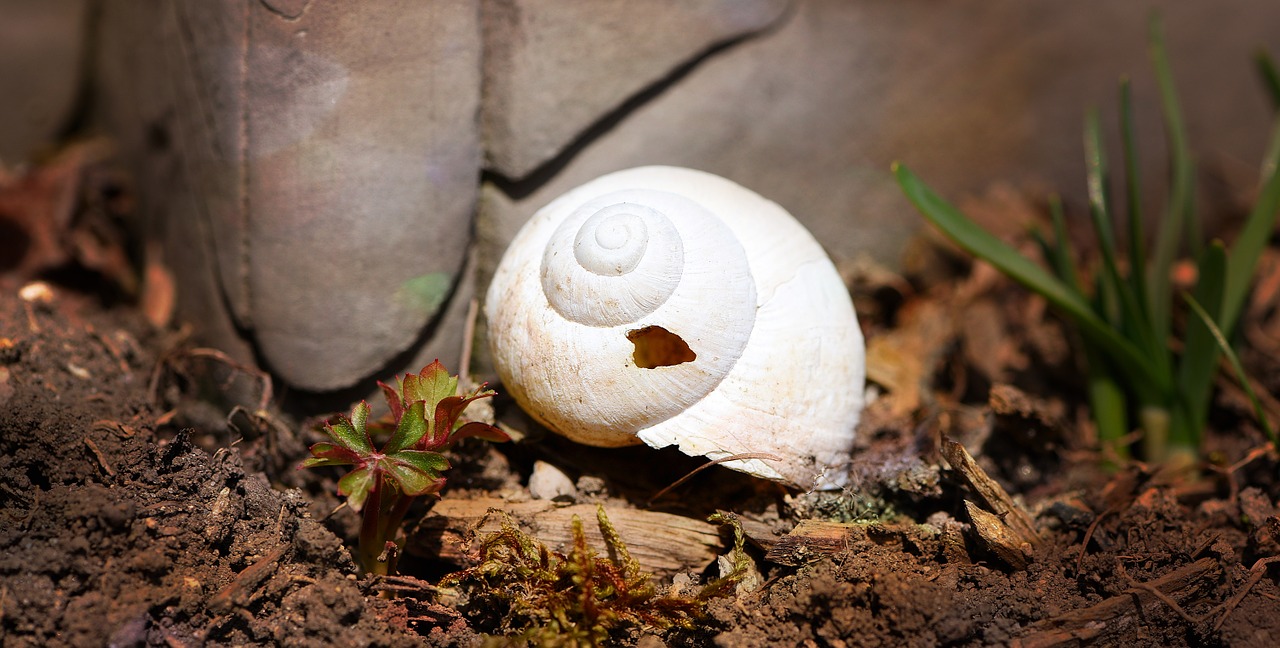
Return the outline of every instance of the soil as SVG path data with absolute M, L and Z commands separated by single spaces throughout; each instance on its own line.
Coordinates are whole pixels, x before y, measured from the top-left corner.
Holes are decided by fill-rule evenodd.
M 444 502 L 411 512 L 411 548 L 396 579 L 363 576 L 350 558 L 358 521 L 335 497 L 335 472 L 294 470 L 318 435 L 312 411 L 272 396 L 270 381 L 214 351 L 200 349 L 119 291 L 121 273 L 87 266 L 73 254 L 57 257 L 58 269 L 5 267 L 0 289 L 0 641 L 6 646 L 479 645 L 503 626 L 463 597 L 435 587 L 443 574 L 475 564 L 474 534 L 441 532 L 459 524 L 438 512 L 468 501 L 531 502 L 528 485 L 536 460 L 551 464 L 570 477 L 558 503 L 601 503 L 615 519 L 637 524 L 662 511 L 698 522 L 717 509 L 739 516 L 758 578 L 711 602 L 692 627 L 618 629 L 611 643 L 646 646 L 1001 646 L 1006 645 L 1277 646 L 1280 638 L 1280 462 L 1259 431 L 1238 385 L 1220 379 L 1204 460 L 1193 472 L 1165 472 L 1098 452 L 1067 334 L 1040 302 L 933 242 L 914 250 L 903 275 L 861 266 L 846 268 L 869 341 L 876 398 L 864 416 L 850 490 L 830 494 L 793 492 L 714 467 L 664 493 L 659 492 L 700 462 L 644 449 L 597 450 L 534 434 L 511 444 L 469 443 L 457 449 Z M 1276 319 L 1273 253 L 1245 325 L 1250 369 L 1272 393 L 1277 386 Z M 1008 542 L 984 531 L 982 483 L 995 483 L 1033 530 Z M 690 564 L 651 568 L 661 588 L 684 588 L 718 574 L 712 562 Z M 977 458 L 971 470 L 942 457 L 946 440 L 956 440 Z M 654 541 L 617 524 L 637 555 Z M 517 422 L 519 414 L 500 401 L 499 416 Z M 709 552 L 729 554 L 730 534 Z M 519 520 L 545 540 L 531 516 Z

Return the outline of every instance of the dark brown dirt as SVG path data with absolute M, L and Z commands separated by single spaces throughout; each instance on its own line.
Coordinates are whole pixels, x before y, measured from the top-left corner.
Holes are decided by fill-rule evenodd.
M 1039 304 L 983 270 L 937 256 L 916 260 L 912 288 L 899 279 L 857 291 L 875 357 L 904 357 L 895 374 L 873 376 L 884 393 L 866 412 L 851 491 L 827 495 L 791 493 L 717 468 L 702 472 L 650 506 L 645 502 L 697 462 L 641 449 L 603 451 L 538 437 L 496 448 L 480 444 L 461 447 L 445 498 L 528 499 L 527 480 L 535 458 L 556 464 L 577 481 L 577 502 L 602 502 L 612 511 L 653 508 L 699 519 L 719 509 L 742 515 L 763 584 L 711 602 L 707 617 L 691 628 L 619 630 L 618 643 L 648 646 L 1275 646 L 1280 644 L 1280 463 L 1266 447 L 1237 386 L 1222 380 L 1199 475 L 1161 475 L 1133 462 L 1117 472 L 1102 471 L 1065 335 Z M 278 413 L 252 415 L 264 393 L 259 377 L 211 353 L 193 351 L 176 332 L 157 332 L 130 306 L 101 307 L 100 296 L 54 285 L 46 302 L 17 296 L 22 279 L 0 276 L 0 642 L 5 646 L 480 645 L 484 616 L 429 585 L 465 563 L 465 550 L 441 551 L 457 563 L 412 554 L 402 562 L 405 578 L 386 582 L 359 575 L 349 553 L 357 519 L 334 496 L 336 472 L 294 470 L 317 432 Z M 987 472 L 1029 510 L 1042 542 L 1026 546 L 1027 568 L 1016 569 L 978 535 L 964 503 L 976 495 L 938 455 L 943 433 L 965 444 Z M 1273 385 L 1280 361 L 1264 349 L 1280 326 L 1275 301 L 1254 301 L 1247 326 L 1255 352 L 1246 355 L 1252 371 Z M 803 520 L 827 520 L 825 543 L 796 526 Z M 682 582 L 716 574 L 708 565 L 689 565 Z
M 312 503 L 303 490 L 276 490 L 263 472 L 245 470 L 241 444 L 230 443 L 209 453 L 193 444 L 192 434 L 156 424 L 159 412 L 149 384 L 162 340 L 126 310 L 105 311 L 61 290 L 48 306 L 21 301 L 9 290 L 0 299 L 3 327 L 0 438 L 0 611 L 5 645 L 368 645 L 471 644 L 478 639 L 455 612 L 412 599 L 382 600 L 372 580 L 360 578 L 339 537 L 312 516 L 334 506 L 329 494 Z M 789 566 L 759 561 L 768 580 L 761 590 L 714 602 L 705 625 L 665 635 L 672 645 L 764 646 L 783 645 L 998 645 L 1091 635 L 1102 645 L 1273 645 L 1280 632 L 1280 591 L 1275 566 L 1249 567 L 1280 554 L 1273 458 L 1259 456 L 1234 476 L 1258 485 L 1233 490 L 1224 478 L 1162 485 L 1133 469 L 1112 478 L 1094 470 L 1055 470 L 1056 486 L 1040 485 L 1038 524 L 1047 539 L 1025 571 L 1014 571 L 978 547 L 954 506 L 956 485 L 945 469 L 931 487 L 927 460 L 908 456 L 918 439 L 883 432 L 865 451 L 867 475 L 896 474 L 905 488 L 868 489 L 904 510 L 899 519 L 860 526 L 843 550 Z M 783 530 L 800 514 L 873 507 L 862 497 L 781 498 Z M 1145 584 L 1203 562 L 1211 566 L 1193 586 L 1139 602 Z M 1067 618 L 1119 596 L 1121 610 L 1097 613 L 1103 631 Z M 256 457 L 262 446 L 247 440 L 244 450 Z
M 369 596 L 340 540 L 311 517 L 300 491 L 275 491 L 261 473 L 245 473 L 238 450 L 226 447 L 210 454 L 194 446 L 185 432 L 171 439 L 158 438 L 148 380 L 156 362 L 153 344 L 158 341 L 127 311 L 73 313 L 73 306 L 59 297 L 48 308 L 22 302 L 8 289 L 0 299 L 0 335 L 5 341 L 0 413 L 0 612 L 5 646 L 200 645 L 419 645 L 403 605 Z

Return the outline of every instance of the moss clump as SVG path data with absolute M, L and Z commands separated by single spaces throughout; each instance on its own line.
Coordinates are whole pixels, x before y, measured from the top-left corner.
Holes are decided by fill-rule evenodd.
M 501 530 L 483 539 L 480 562 L 477 566 L 445 577 L 440 585 L 457 590 L 462 596 L 462 610 L 476 630 L 542 646 L 598 646 L 640 626 L 662 630 L 674 627 L 690 628 L 705 615 L 706 602 L 713 598 L 729 594 L 745 572 L 742 529 L 735 523 L 734 571 L 705 585 L 694 596 L 659 595 L 650 575 L 641 570 L 601 507 L 597 508 L 597 520 L 607 546 L 605 555 L 600 555 L 588 547 L 581 519 L 574 515 L 572 523 L 573 546 L 567 555 L 552 550 L 520 530 L 508 515 Z M 712 521 L 734 523 L 725 517 L 713 516 Z

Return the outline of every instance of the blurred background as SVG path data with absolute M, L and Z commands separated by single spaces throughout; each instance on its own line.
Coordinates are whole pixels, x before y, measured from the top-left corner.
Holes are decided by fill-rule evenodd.
M 955 201 L 1008 185 L 1032 195 L 1058 191 L 1083 216 L 1082 116 L 1098 106 L 1114 142 L 1117 81 L 1132 78 L 1147 192 L 1161 196 L 1165 162 L 1163 128 L 1147 51 L 1149 18 L 1161 16 L 1203 189 L 1244 205 L 1255 184 L 1272 113 L 1251 60 L 1260 47 L 1279 55 L 1280 4 L 1263 0 L 1133 2 L 1022 0 L 371 0 L 359 3 L 315 0 L 0 0 L 0 169 L 13 178 L 31 163 L 48 163 L 77 142 L 94 142 L 79 153 L 109 159 L 130 202 L 117 209 L 142 284 L 165 276 L 172 286 L 172 308 L 157 316 L 191 324 L 195 338 L 244 363 L 264 367 L 295 392 L 329 394 L 440 358 L 457 367 L 471 306 L 515 231 L 535 210 L 566 190 L 609 171 L 647 164 L 689 166 L 726 176 L 780 203 L 810 228 L 839 264 L 866 258 L 893 268 L 921 222 L 890 178 L 889 164 L 900 159 Z M 37 245 L 31 224 L 0 223 L 6 271 L 19 267 Z

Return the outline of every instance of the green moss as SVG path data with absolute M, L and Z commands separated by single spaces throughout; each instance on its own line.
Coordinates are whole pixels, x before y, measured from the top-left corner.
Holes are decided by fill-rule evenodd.
M 448 273 L 436 272 L 418 276 L 402 282 L 397 292 L 397 298 L 417 309 L 429 315 L 436 313 L 439 309 L 452 289 L 453 283 L 453 277 Z
M 509 516 L 504 520 L 502 530 L 483 539 L 479 565 L 445 577 L 440 585 L 458 590 L 464 597 L 462 609 L 477 630 L 543 646 L 598 646 L 633 629 L 644 627 L 661 630 L 674 627 L 691 628 L 705 616 L 706 603 L 713 598 L 729 595 L 746 570 L 749 559 L 743 550 L 743 533 L 735 521 L 722 516 L 712 516 L 712 521 L 733 524 L 735 532 L 734 571 L 709 583 L 692 596 L 659 595 L 650 574 L 643 572 L 601 507 L 597 508 L 597 520 L 607 547 L 603 556 L 588 547 L 581 519 L 574 515 L 572 525 L 573 545 L 567 555 L 552 550 L 520 530 Z

